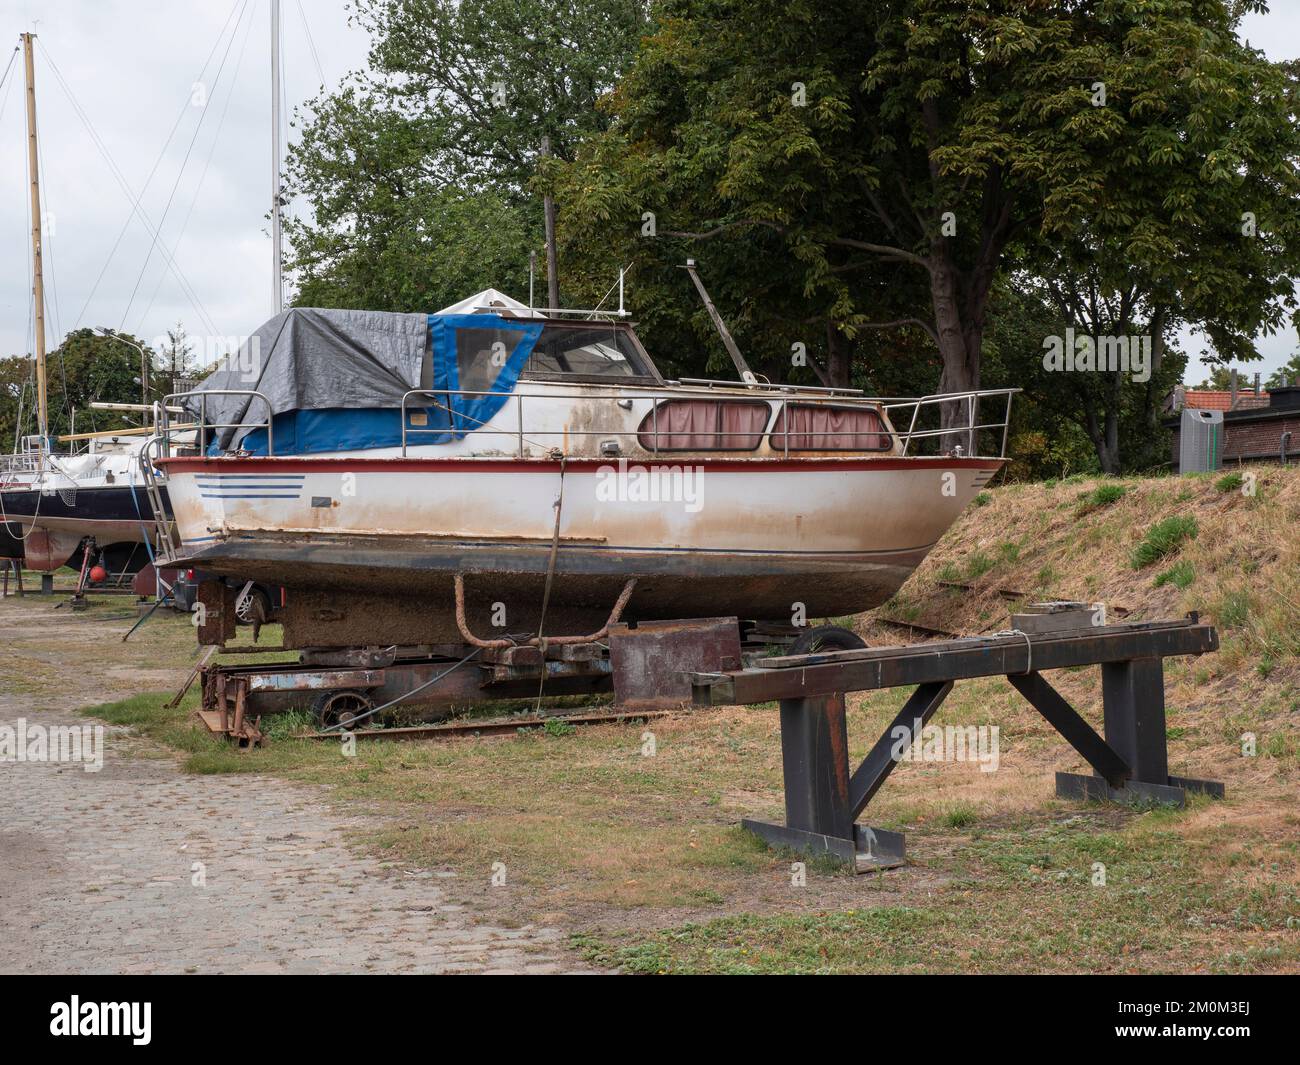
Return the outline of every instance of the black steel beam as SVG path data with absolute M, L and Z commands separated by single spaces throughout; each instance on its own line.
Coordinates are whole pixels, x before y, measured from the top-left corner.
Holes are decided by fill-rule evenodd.
M 848 754 L 844 694 L 835 693 L 817 698 L 784 700 L 781 704 L 780 721 L 787 828 L 852 840 L 854 815 L 849 812 Z
M 815 696 L 836 692 L 868 690 L 1010 674 L 1137 659 L 1200 654 L 1218 650 L 1217 634 L 1212 626 L 1189 621 L 1106 626 L 1094 632 L 964 639 L 900 648 L 881 648 L 803 656 L 791 660 L 802 664 L 719 673 L 692 675 L 694 705 L 736 705 Z
M 1102 682 L 1106 741 L 1132 766 L 1134 780 L 1164 785 L 1168 779 L 1168 774 L 1163 669 L 1160 658 L 1145 657 L 1123 662 L 1103 663 Z
M 903 706 L 890 726 L 878 740 L 849 781 L 849 803 L 852 819 L 856 819 L 882 785 L 898 761 L 896 753 L 911 746 L 916 735 L 929 721 L 953 687 L 953 682 L 932 682 L 918 686 Z M 899 729 L 904 731 L 905 736 L 898 736 Z
M 1131 765 L 1104 740 L 1096 732 L 1038 672 L 1024 675 L 1009 675 L 1007 679 L 1112 787 L 1118 788 L 1133 775 Z

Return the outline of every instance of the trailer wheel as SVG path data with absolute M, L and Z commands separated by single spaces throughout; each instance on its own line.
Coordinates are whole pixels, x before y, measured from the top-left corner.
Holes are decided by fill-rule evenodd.
M 341 725 L 345 728 L 350 728 L 355 720 L 375 706 L 373 700 L 364 692 L 353 690 L 341 690 L 330 692 L 323 692 L 317 697 L 313 705 L 313 712 L 320 727 L 325 728 Z
M 256 622 L 265 623 L 269 618 L 271 613 L 269 596 L 261 589 L 255 586 L 250 588 L 247 595 L 242 598 L 237 598 L 235 610 L 237 624 L 244 625 L 250 625 Z
M 790 647 L 788 653 L 794 655 L 830 651 L 848 650 L 865 648 L 867 644 L 855 633 L 844 627 L 827 625 L 810 629 L 800 635 Z

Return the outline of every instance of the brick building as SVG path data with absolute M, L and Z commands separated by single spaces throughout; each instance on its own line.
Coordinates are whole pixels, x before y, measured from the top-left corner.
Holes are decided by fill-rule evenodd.
M 1243 391 L 1237 394 L 1235 407 L 1232 393 L 1188 390 L 1175 397 L 1173 414 L 1164 423 L 1172 429 L 1172 457 L 1175 470 L 1179 469 L 1181 408 L 1224 410 L 1221 451 L 1223 466 L 1247 462 L 1273 461 L 1290 462 L 1300 459 L 1300 386 L 1273 388 L 1270 392 Z

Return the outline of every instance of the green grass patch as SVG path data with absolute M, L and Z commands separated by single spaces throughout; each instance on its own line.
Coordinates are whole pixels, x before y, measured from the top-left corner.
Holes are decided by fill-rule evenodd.
M 949 827 L 961 829 L 975 823 L 978 819 L 977 811 L 969 805 L 959 805 L 951 808 L 942 815 L 942 822 Z
M 1251 595 L 1246 589 L 1230 589 L 1219 597 L 1214 613 L 1217 621 L 1223 628 L 1240 628 L 1245 625 L 1251 613 Z
M 1144 538 L 1134 549 L 1131 556 L 1132 569 L 1144 568 L 1175 552 L 1186 540 L 1195 538 L 1198 532 L 1198 526 L 1195 518 L 1188 516 L 1174 516 L 1162 520 L 1151 527 Z
M 1126 495 L 1129 489 L 1127 485 L 1111 482 L 1107 482 L 1099 485 L 1089 492 L 1083 493 L 1079 498 L 1079 505 L 1076 511 L 1076 516 L 1082 516 L 1101 508 L 1115 503 Z
M 1221 493 L 1226 493 L 1239 490 L 1244 482 L 1243 476 L 1239 473 L 1234 472 L 1225 475 L 1216 480 L 1214 486 L 1217 491 Z
M 1190 561 L 1181 560 L 1168 569 L 1162 572 L 1155 578 L 1154 587 L 1161 587 L 1167 584 L 1172 584 L 1181 589 L 1185 589 L 1191 586 L 1195 578 L 1195 571 Z

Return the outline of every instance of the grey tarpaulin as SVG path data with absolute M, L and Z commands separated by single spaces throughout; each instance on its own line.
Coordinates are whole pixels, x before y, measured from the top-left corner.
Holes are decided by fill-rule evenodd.
M 198 386 L 198 391 L 227 390 L 259 391 L 267 398 L 273 415 L 296 410 L 335 408 L 397 408 L 406 391 L 428 385 L 428 315 L 352 310 L 292 308 L 270 319 Z M 266 419 L 265 405 L 252 396 L 214 395 L 201 400 L 197 394 L 182 402 L 197 416 L 202 401 L 207 424 L 251 422 L 251 427 L 218 430 L 216 440 L 223 450 L 231 449 L 249 430 Z

